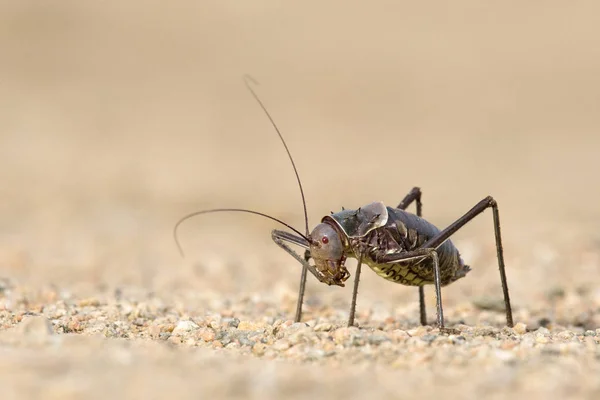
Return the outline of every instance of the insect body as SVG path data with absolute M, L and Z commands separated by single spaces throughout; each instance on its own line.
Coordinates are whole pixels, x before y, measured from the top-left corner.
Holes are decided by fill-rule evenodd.
M 362 263 L 366 264 L 378 275 L 387 280 L 405 285 L 419 287 L 421 324 L 426 324 L 423 285 L 434 284 L 437 296 L 438 325 L 444 328 L 441 288 L 467 275 L 471 268 L 465 265 L 458 251 L 449 239 L 451 235 L 488 207 L 493 207 L 496 232 L 498 257 L 505 302 L 508 327 L 513 324 L 504 265 L 497 205 L 493 198 L 487 196 L 462 217 L 442 231 L 419 216 L 403 211 L 416 198 L 418 214 L 421 214 L 420 189 L 415 187 L 396 208 L 387 207 L 381 202 L 372 203 L 357 210 L 346 210 L 324 217 L 306 239 L 301 238 L 284 231 L 274 230 L 272 236 L 275 242 L 299 261 L 320 281 L 329 285 L 343 286 L 350 275 L 345 266 L 346 259 L 350 257 L 358 259 L 353 296 L 348 325 L 353 325 L 358 284 Z M 306 247 L 304 260 L 287 245 L 285 241 Z M 296 319 L 301 318 L 301 300 L 304 293 L 304 285 L 302 276 Z M 314 261 L 314 266 L 307 262 L 311 257 Z
M 364 262 L 379 276 L 389 281 L 419 288 L 420 322 L 426 324 L 424 285 L 432 284 L 436 290 L 437 322 L 439 327 L 444 328 L 441 288 L 465 276 L 471 268 L 464 264 L 457 249 L 448 238 L 487 208 L 492 208 L 498 262 L 505 304 L 507 326 L 513 326 L 513 322 L 502 248 L 498 207 L 496 201 L 491 197 L 484 198 L 460 218 L 441 231 L 422 217 L 421 189 L 414 187 L 395 208 L 386 206 L 381 202 L 374 202 L 355 210 L 345 210 L 325 216 L 313 230 L 309 233 L 305 199 L 297 170 L 283 137 L 264 106 L 249 84 L 249 77 L 245 82 L 250 91 L 267 115 L 285 147 L 295 172 L 303 201 L 306 230 L 304 234 L 282 221 L 266 214 L 251 210 L 230 208 L 199 211 L 184 216 L 175 226 L 175 239 L 181 251 L 176 234 L 178 226 L 185 220 L 196 215 L 217 212 L 245 212 L 265 217 L 284 225 L 295 233 L 273 229 L 272 234 L 273 241 L 303 265 L 295 320 L 300 322 L 307 272 L 313 274 L 319 281 L 329 285 L 344 286 L 350 274 L 345 265 L 347 258 L 356 258 L 358 262 L 354 279 L 354 285 L 348 325 L 353 326 L 361 267 Z M 303 257 L 291 248 L 289 243 L 306 249 Z M 418 212 L 412 215 L 405 210 L 414 201 Z
M 434 274 L 432 260 L 428 258 L 409 259 L 395 263 L 378 263 L 379 259 L 386 255 L 417 250 L 427 241 L 439 234 L 439 230 L 424 219 L 397 208 L 385 207 L 381 202 L 366 205 L 357 211 L 343 211 L 324 218 L 324 222 L 338 227 L 342 232 L 342 237 L 346 237 L 347 251 L 352 251 L 357 258 L 362 252 L 363 260 L 377 275 L 392 282 L 410 286 L 421 286 L 425 284 L 433 284 L 435 279 Z M 448 239 L 436 249 L 440 272 L 440 279 L 442 286 L 446 285 L 465 276 L 470 269 L 461 259 L 458 251 Z M 366 224 L 366 229 L 355 222 L 360 220 L 363 214 L 371 214 L 376 211 L 375 221 Z M 358 254 L 354 252 L 352 248 L 359 248 Z

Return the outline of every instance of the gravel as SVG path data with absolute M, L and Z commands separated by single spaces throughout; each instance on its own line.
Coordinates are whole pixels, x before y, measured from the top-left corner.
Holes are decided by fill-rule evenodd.
M 375 313 L 362 312 L 358 327 L 346 327 L 343 321 L 331 318 L 336 310 L 323 308 L 322 317 L 314 314 L 304 323 L 252 312 L 257 302 L 265 305 L 269 315 L 283 315 L 276 302 L 255 296 L 229 299 L 231 308 L 237 312 L 206 309 L 191 314 L 150 293 L 137 290 L 137 301 L 122 293 L 118 297 L 108 294 L 80 299 L 48 291 L 36 300 L 53 300 L 40 303 L 17 294 L 32 293 L 28 288 L 12 287 L 0 299 L 0 383 L 9 385 L 20 395 L 42 393 L 47 398 L 118 396 L 126 392 L 142 396 L 174 390 L 181 398 L 194 398 L 197 393 L 210 393 L 216 396 L 254 398 L 308 398 L 314 396 L 364 398 L 367 387 L 370 396 L 382 397 L 401 392 L 408 397 L 433 398 L 443 391 L 460 386 L 463 398 L 498 397 L 512 393 L 530 393 L 552 399 L 568 395 L 592 396 L 600 390 L 600 329 L 578 325 L 577 313 L 573 311 L 571 320 L 539 326 L 539 318 L 553 310 L 538 310 L 535 314 L 520 309 L 515 328 L 506 328 L 500 323 L 472 326 L 456 323 L 450 325 L 457 334 L 441 334 L 437 328 L 406 323 L 408 316 L 373 320 L 364 316 Z M 472 304 L 461 304 L 446 311 L 450 322 L 468 307 L 483 320 L 499 321 L 504 315 L 483 310 Z M 593 318 L 600 316 L 600 304 L 595 303 Z M 559 302 L 554 304 L 555 308 L 567 306 Z M 588 303 L 599 299 L 582 298 Z

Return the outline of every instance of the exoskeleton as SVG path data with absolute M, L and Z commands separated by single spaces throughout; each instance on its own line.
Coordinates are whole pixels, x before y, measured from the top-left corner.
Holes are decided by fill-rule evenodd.
M 301 278 L 295 318 L 298 323 L 301 319 L 307 271 L 327 285 L 344 286 L 350 274 L 345 265 L 348 258 L 358 259 L 354 280 L 353 294 L 348 321 L 349 327 L 354 324 L 357 295 L 362 263 L 367 264 L 377 275 L 391 282 L 419 287 L 420 323 L 426 325 L 424 285 L 433 285 L 436 293 L 437 325 L 444 330 L 444 323 L 441 288 L 465 276 L 471 270 L 463 261 L 457 249 L 448 238 L 487 208 L 492 208 L 498 262 L 504 298 L 507 326 L 512 327 L 513 321 L 503 255 L 498 208 L 496 201 L 490 196 L 483 199 L 461 217 L 441 231 L 422 217 L 421 190 L 415 186 L 395 208 L 386 206 L 381 202 L 374 202 L 354 210 L 345 210 L 325 216 L 313 230 L 309 233 L 305 198 L 297 170 L 290 152 L 279 130 L 263 104 L 250 85 L 250 77 L 245 77 L 245 84 L 269 118 L 284 145 L 295 172 L 303 201 L 306 230 L 303 234 L 283 221 L 263 213 L 245 209 L 230 208 L 199 211 L 184 216 L 175 226 L 174 233 L 176 241 L 181 251 L 177 237 L 177 228 L 184 220 L 197 215 L 216 212 L 245 212 L 265 217 L 283 224 L 295 233 L 279 230 L 272 230 L 273 241 L 302 264 Z M 289 244 L 297 245 L 305 249 L 303 257 L 292 249 Z M 416 202 L 416 215 L 405 211 L 412 202 Z

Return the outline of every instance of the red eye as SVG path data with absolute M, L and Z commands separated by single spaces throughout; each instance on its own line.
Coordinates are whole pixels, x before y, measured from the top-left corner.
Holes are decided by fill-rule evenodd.
M 323 236 L 321 240 L 323 244 L 327 244 L 329 241 L 328 237 L 324 236 Z

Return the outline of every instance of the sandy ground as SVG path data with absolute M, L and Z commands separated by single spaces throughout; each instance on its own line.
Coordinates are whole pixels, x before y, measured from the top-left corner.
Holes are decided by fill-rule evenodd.
M 0 1 L 0 372 L 3 398 L 204 398 L 358 398 L 373 397 L 468 398 L 597 398 L 600 394 L 600 187 L 599 183 L 600 7 L 595 2 L 527 4 L 512 1 L 493 6 L 471 1 L 422 5 L 411 2 L 373 1 L 367 6 L 352 2 L 306 1 L 301 3 L 209 1 L 54 2 Z M 287 139 L 304 183 L 311 226 L 327 213 L 380 200 L 394 206 L 415 184 L 424 190 L 424 217 L 443 228 L 488 194 L 499 202 L 509 282 L 518 328 L 504 329 L 490 212 L 484 214 L 452 238 L 473 270 L 466 278 L 443 290 L 448 323 L 462 332 L 450 337 L 417 325 L 416 290 L 385 282 L 368 270 L 363 270 L 358 306 L 358 328 L 343 328 L 352 288 L 332 288 L 309 280 L 304 325 L 291 324 L 300 267 L 270 241 L 271 222 L 250 216 L 212 215 L 185 222 L 180 232 L 187 258 L 180 258 L 172 238 L 172 226 L 184 213 L 210 207 L 246 207 L 269 213 L 303 230 L 303 215 L 293 171 L 267 119 L 241 83 L 247 72 L 262 83 L 257 89 Z M 433 320 L 435 299 L 430 287 L 427 292 L 429 318 Z

